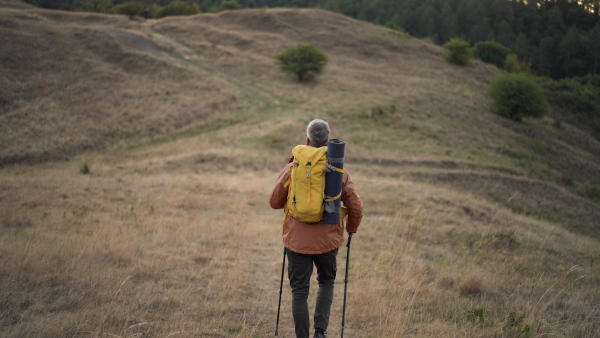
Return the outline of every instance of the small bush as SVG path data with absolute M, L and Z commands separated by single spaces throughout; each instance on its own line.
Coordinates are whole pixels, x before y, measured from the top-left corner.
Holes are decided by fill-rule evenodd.
M 516 312 L 510 312 L 506 322 L 506 325 L 508 329 L 508 333 L 512 336 L 520 338 L 527 338 L 531 337 L 532 332 L 531 331 L 531 326 L 528 324 L 524 324 L 525 314 Z
M 384 24 L 384 27 L 397 31 L 401 31 L 401 28 L 392 22 L 390 21 L 389 21 Z
M 487 309 L 484 307 L 476 307 L 467 312 L 467 320 L 473 324 L 474 325 L 478 324 L 482 324 L 484 323 L 487 316 Z
M 223 1 L 220 7 L 220 11 L 235 10 L 241 9 L 243 7 L 234 0 L 229 0 L 231 1 Z
M 517 73 L 521 72 L 521 66 L 518 59 L 517 55 L 513 53 L 511 53 L 506 56 L 506 58 L 504 62 L 504 69 L 506 72 L 513 73 Z
M 445 59 L 450 62 L 455 64 L 464 66 L 468 65 L 469 61 L 472 56 L 472 50 L 468 42 L 458 38 L 454 38 L 444 44 L 443 47 L 447 54 Z
M 292 73 L 296 75 L 299 81 L 305 81 L 320 73 L 321 73 L 328 61 L 327 55 L 310 44 L 300 44 L 276 56 L 276 63 L 280 65 L 282 71 Z
M 136 16 L 142 16 L 146 11 L 147 13 L 147 9 L 142 3 L 134 2 L 128 2 L 120 4 L 114 7 L 113 10 L 116 14 L 128 15 L 130 20 L 132 19 Z
M 600 202 L 600 188 L 593 186 L 589 186 L 584 189 L 584 193 L 588 198 L 598 202 Z
M 494 64 L 499 68 L 503 68 L 508 55 L 511 53 L 510 49 L 506 47 L 501 44 L 492 40 L 488 41 L 480 42 L 476 43 L 473 49 L 473 53 L 475 57 L 487 63 Z M 518 65 L 518 59 L 517 62 Z
M 588 117 L 596 117 L 600 116 L 600 87 L 594 86 L 595 77 L 589 76 L 585 78 L 571 79 L 564 79 L 556 81 L 547 79 L 543 82 L 544 86 L 548 89 L 557 105 L 563 108 L 571 110 Z
M 564 184 L 562 185 L 570 186 L 570 187 L 574 186 L 574 181 L 573 177 L 565 175 L 562 175 L 559 179 L 559 183 Z
M 525 315 L 521 313 L 515 312 L 510 312 L 508 317 L 507 320 L 507 326 L 510 327 L 519 327 L 523 324 L 525 317 Z
M 597 88 L 600 88 L 600 75 L 598 74 L 588 74 L 585 76 L 576 78 L 574 79 L 584 85 L 590 85 Z
M 207 13 L 219 13 L 225 11 L 233 10 L 237 10 L 242 8 L 242 6 L 234 0 L 229 0 L 231 1 L 223 1 L 220 7 L 215 6 L 211 6 L 207 11 Z
M 90 169 L 87 163 L 84 163 L 80 169 L 80 173 L 85 175 L 90 174 Z
M 202 12 L 196 4 L 190 3 L 186 3 L 182 1 L 177 0 L 172 2 L 168 5 L 157 12 L 156 17 L 158 19 L 163 18 L 169 16 L 175 16 L 194 15 Z
M 529 117 L 539 118 L 545 115 L 549 112 L 549 106 L 546 100 L 544 91 L 533 78 L 522 74 L 501 73 L 493 78 L 488 88 L 488 93 L 493 100 L 495 112 L 500 115 L 516 121 L 520 121 L 524 118 Z

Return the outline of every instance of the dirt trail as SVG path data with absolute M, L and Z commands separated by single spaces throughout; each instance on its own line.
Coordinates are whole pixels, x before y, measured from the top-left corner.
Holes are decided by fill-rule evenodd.
M 221 71 L 205 61 L 204 57 L 181 42 L 166 35 L 160 33 L 152 28 L 156 20 L 146 20 L 141 27 L 143 33 L 155 44 L 159 46 L 164 50 L 169 51 L 170 57 L 170 61 L 181 65 L 191 71 L 209 75 L 224 81 L 238 89 L 240 92 L 240 96 L 249 99 L 254 107 L 259 110 L 258 114 L 245 115 L 252 120 L 253 123 L 258 123 L 266 120 L 274 116 L 279 115 L 293 108 L 282 98 L 253 84 L 246 83 L 238 78 Z M 237 130 L 233 135 L 239 135 L 246 134 L 251 128 L 245 126 Z M 237 125 L 249 122 L 246 118 L 241 118 L 236 121 Z
M 201 58 L 191 49 L 173 39 L 167 37 L 153 30 L 152 27 L 154 20 L 147 20 L 142 23 L 142 30 L 153 42 L 167 50 L 172 50 L 179 57 L 185 60 L 190 61 L 199 62 Z

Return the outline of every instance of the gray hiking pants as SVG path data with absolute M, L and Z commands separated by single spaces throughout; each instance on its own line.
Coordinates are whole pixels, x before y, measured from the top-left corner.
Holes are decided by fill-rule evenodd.
M 317 255 L 310 255 L 297 253 L 287 249 L 287 255 L 289 263 L 288 268 L 288 275 L 292 292 L 292 311 L 294 319 L 296 337 L 309 338 L 310 323 L 308 305 L 308 298 L 310 285 L 310 281 L 313 270 L 313 263 L 317 270 L 317 278 L 319 286 L 316 302 L 314 317 L 314 327 L 327 330 L 334 291 L 334 283 L 337 271 L 336 260 L 338 250 L 337 248 L 329 252 Z

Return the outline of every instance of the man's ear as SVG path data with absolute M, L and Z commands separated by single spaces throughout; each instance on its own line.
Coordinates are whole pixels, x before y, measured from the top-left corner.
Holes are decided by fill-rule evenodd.
M 307 136 L 306 141 L 306 145 L 309 146 L 310 146 L 310 140 Z

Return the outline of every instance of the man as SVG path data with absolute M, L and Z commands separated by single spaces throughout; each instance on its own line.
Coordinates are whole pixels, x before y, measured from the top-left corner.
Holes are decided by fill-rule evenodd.
M 290 216 L 283 226 L 283 240 L 289 262 L 288 269 L 288 275 L 292 292 L 292 309 L 297 337 L 308 338 L 310 325 L 308 306 L 308 297 L 313 265 L 317 267 L 317 278 L 319 285 L 314 316 L 315 338 L 324 338 L 328 327 L 330 311 L 333 298 L 334 284 L 337 270 L 336 259 L 338 249 L 344 242 L 343 227 L 322 222 L 312 223 L 304 223 Z M 348 212 L 346 230 L 349 234 L 356 232 L 360 224 L 363 213 L 363 204 L 348 173 L 344 173 L 342 180 L 342 190 L 341 199 Z M 306 146 L 317 148 L 327 146 L 330 130 L 327 122 L 318 119 L 310 122 L 307 128 Z M 290 163 L 281 172 L 270 194 L 270 204 L 273 209 L 283 209 L 287 201 L 289 187 L 286 183 L 290 177 Z

